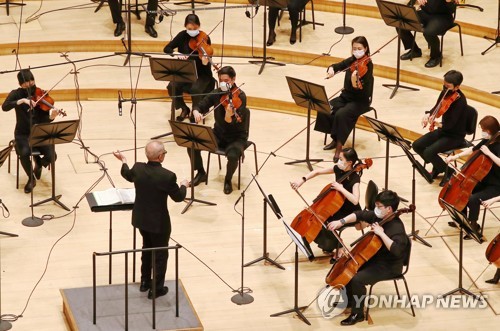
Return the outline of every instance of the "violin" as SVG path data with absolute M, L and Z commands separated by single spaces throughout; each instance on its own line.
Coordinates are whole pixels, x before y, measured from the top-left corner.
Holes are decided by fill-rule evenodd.
M 442 116 L 450 107 L 453 102 L 460 98 L 460 94 L 456 91 L 455 91 L 449 95 L 448 94 L 449 88 L 443 95 L 443 96 L 438 103 L 431 113 L 429 120 L 430 125 L 429 126 L 429 131 L 434 131 L 435 125 L 435 119 L 436 119 Z
M 458 210 L 463 210 L 467 204 L 470 196 L 475 186 L 485 178 L 492 168 L 493 164 L 492 160 L 479 149 L 472 154 L 461 168 L 459 173 L 454 174 L 450 180 L 445 184 L 440 193 L 438 199 L 440 205 L 444 210 L 444 207 L 440 199 L 442 199 L 452 205 Z M 500 132 L 497 132 L 485 145 L 490 145 L 498 141 L 500 137 Z
M 215 71 L 219 71 L 220 70 L 219 66 L 212 61 L 212 58 L 214 51 L 212 47 L 208 42 L 209 38 L 207 34 L 203 31 L 199 31 L 199 33 L 196 37 L 189 39 L 189 46 L 193 51 L 197 51 L 201 61 L 205 57 L 208 59 L 209 63 L 213 66 Z
M 230 91 L 230 92 L 226 94 L 223 94 L 220 99 L 220 104 L 226 108 L 229 106 L 231 107 L 234 113 L 237 122 L 240 123 L 242 122 L 242 119 L 237 110 L 241 107 L 243 103 L 240 97 L 241 90 L 242 89 L 238 88 L 234 91 Z
M 349 282 L 356 274 L 361 266 L 373 257 L 380 249 L 384 245 L 382 239 L 372 231 L 370 231 L 358 239 L 355 247 L 350 252 L 350 254 L 341 256 L 326 276 L 326 283 L 333 287 L 339 288 L 341 286 L 346 286 Z M 409 213 L 415 211 L 415 206 L 410 204 L 409 208 L 403 208 L 385 216 L 379 224 L 381 226 L 394 219 L 403 213 Z
M 500 232 L 490 243 L 487 248 L 485 254 L 486 258 L 489 262 L 494 264 L 497 268 L 500 268 Z
M 323 188 L 318 196 L 313 200 L 313 204 L 309 207 L 301 211 L 294 219 L 290 226 L 310 243 L 315 240 L 327 219 L 339 211 L 345 200 L 345 196 L 333 188 L 330 183 Z M 360 172 L 371 167 L 373 163 L 372 159 L 366 158 L 363 163 L 359 163 L 353 167 L 354 168 L 347 172 L 336 182 L 341 183 L 346 179 L 354 172 Z
M 53 106 L 54 104 L 54 100 L 53 98 L 49 96 L 48 92 L 45 91 L 40 88 L 37 87 L 32 97 L 32 100 L 36 102 L 39 109 L 48 112 L 53 109 L 57 111 L 58 115 L 67 116 L 66 112 L 62 109 L 59 109 Z
M 351 72 L 357 71 L 356 77 L 357 75 L 357 88 L 362 90 L 363 86 L 360 78 L 362 78 L 368 71 L 368 64 L 371 60 L 370 56 L 366 55 L 365 55 L 359 59 L 357 59 L 349 67 Z

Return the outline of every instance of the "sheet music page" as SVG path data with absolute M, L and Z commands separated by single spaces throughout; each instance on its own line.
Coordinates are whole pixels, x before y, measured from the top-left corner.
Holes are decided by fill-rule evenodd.
M 122 201 L 118 193 L 116 188 L 112 188 L 102 191 L 96 191 L 92 193 L 98 205 L 101 206 L 116 204 L 121 203 Z
M 126 189 L 117 189 L 117 192 L 120 198 L 121 198 L 121 202 L 124 204 L 133 204 L 135 201 L 135 188 L 130 188 Z

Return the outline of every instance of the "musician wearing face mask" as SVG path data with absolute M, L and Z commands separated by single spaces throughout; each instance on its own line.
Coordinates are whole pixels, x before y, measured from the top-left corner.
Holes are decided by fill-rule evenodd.
M 53 108 L 50 112 L 41 110 L 37 104 L 33 97 L 37 88 L 35 84 L 35 78 L 29 69 L 21 69 L 17 76 L 20 87 L 10 92 L 2 105 L 3 111 L 9 111 L 15 108 L 16 118 L 16 124 L 14 133 L 15 141 L 15 149 L 23 169 L 28 177 L 28 181 L 24 188 L 24 193 L 30 193 L 36 185 L 36 180 L 41 178 L 42 167 L 46 167 L 51 163 L 52 153 L 52 148 L 49 146 L 41 146 L 32 149 L 39 151 L 41 155 L 32 156 L 35 163 L 33 170 L 30 156 L 31 152 L 30 150 L 29 139 L 31 128 L 34 124 L 45 123 L 53 121 L 58 114 Z
M 482 139 L 475 147 L 470 147 L 455 155 L 448 156 L 445 161 L 449 163 L 461 157 L 467 156 L 478 150 L 492 160 L 493 164 L 491 169 L 483 180 L 475 186 L 470 196 L 466 207 L 462 212 L 466 215 L 474 228 L 479 232 L 480 228 L 478 221 L 481 203 L 490 199 L 500 196 L 500 142 L 496 141 L 496 136 L 500 130 L 500 125 L 497 119 L 492 116 L 486 116 L 478 123 L 481 129 Z M 452 227 L 456 227 L 454 222 L 447 223 Z M 471 239 L 467 235 L 464 239 Z
M 122 4 L 122 0 L 108 0 L 108 2 L 113 21 L 116 25 L 114 36 L 118 37 L 122 34 L 125 29 L 125 24 L 122 17 L 121 10 Z M 157 32 L 154 28 L 157 8 L 158 8 L 158 0 L 148 0 L 147 9 L 147 14 L 145 26 L 145 31 L 152 37 L 156 39 L 158 35 Z
M 422 119 L 422 125 L 425 129 L 426 125 L 438 127 L 427 133 L 418 139 L 413 143 L 413 148 L 416 153 L 420 155 L 425 162 L 433 165 L 431 173 L 432 179 L 436 179 L 441 174 L 447 171 L 439 186 L 442 186 L 448 181 L 454 170 L 450 168 L 447 170 L 447 166 L 443 159 L 438 154 L 457 148 L 462 144 L 465 137 L 468 117 L 467 110 L 467 101 L 465 96 L 460 89 L 463 78 L 462 74 L 455 70 L 450 70 L 444 76 L 443 88 L 433 109 L 427 112 Z M 442 116 L 442 121 L 438 122 L 435 115 L 439 108 L 449 104 L 445 112 Z
M 372 231 L 382 240 L 383 244 L 374 256 L 361 266 L 358 271 L 345 287 L 348 299 L 348 303 L 347 307 L 351 309 L 351 313 L 348 318 L 341 321 L 341 325 L 352 325 L 364 320 L 364 298 L 366 295 L 366 285 L 371 285 L 379 281 L 390 279 L 401 274 L 404 261 L 408 259 L 409 249 L 411 244 L 406 233 L 404 225 L 400 218 L 392 214 L 397 210 L 400 199 L 396 193 L 387 189 L 378 194 L 375 200 L 375 211 L 362 210 L 356 211 L 342 219 L 331 222 L 328 226 L 329 230 L 333 231 L 338 229 L 346 224 L 355 224 L 358 230 L 370 226 Z M 389 221 L 385 221 L 382 226 L 378 224 L 386 217 L 394 217 Z
M 182 109 L 181 114 L 176 118 L 179 122 L 189 117 L 191 111 L 184 101 L 183 93 L 191 94 L 192 104 L 193 109 L 196 107 L 203 97 L 201 94 L 210 92 L 214 89 L 215 83 L 212 73 L 212 68 L 208 58 L 204 57 L 200 59 L 198 51 L 190 48 L 189 41 L 199 36 L 201 23 L 198 16 L 194 14 L 190 14 L 185 17 L 184 27 L 187 29 L 178 33 L 164 48 L 164 53 L 172 55 L 175 49 L 181 54 L 176 57 L 195 62 L 198 79 L 193 83 L 176 83 L 170 82 L 167 87 L 170 96 L 173 96 L 173 87 L 175 83 L 177 97 L 172 98 L 175 109 Z M 207 37 L 206 43 L 210 45 L 211 43 L 210 37 Z
M 319 175 L 326 175 L 335 174 L 335 178 L 332 182 L 331 186 L 345 197 L 345 201 L 340 209 L 326 221 L 325 225 L 335 219 L 339 219 L 361 209 L 359 204 L 360 190 L 360 181 L 361 173 L 353 172 L 341 183 L 336 182 L 347 173 L 352 170 L 354 165 L 359 161 L 356 151 L 352 148 L 344 148 L 340 154 L 338 162 L 331 168 L 317 169 L 310 172 L 301 178 L 290 183 L 292 188 L 296 190 L 302 186 L 306 182 Z M 330 253 L 337 248 L 339 244 L 337 239 L 332 232 L 322 228 L 318 235 L 313 241 L 326 253 Z
M 368 43 L 365 37 L 360 36 L 353 39 L 351 43 L 352 51 L 352 56 L 339 63 L 331 65 L 327 70 L 327 78 L 331 78 L 337 73 L 345 71 L 344 87 L 339 97 L 334 98 L 329 102 L 332 110 L 330 116 L 318 112 L 316 121 L 315 130 L 329 134 L 332 136 L 332 142 L 325 146 L 324 150 L 336 149 L 334 158 L 334 162 L 337 162 L 342 148 L 355 125 L 359 116 L 369 110 L 373 87 L 373 65 L 370 59 L 370 51 Z M 363 74 L 360 74 L 360 67 L 363 67 Z
M 225 66 L 218 71 L 219 87 L 210 94 L 203 98 L 193 109 L 193 115 L 197 124 L 203 120 L 203 116 L 209 112 L 211 107 L 215 107 L 213 111 L 215 123 L 214 126 L 214 133 L 217 140 L 218 147 L 224 149 L 227 160 L 226 172 L 223 192 L 228 195 L 233 191 L 231 179 L 238 166 L 238 161 L 243 154 L 248 138 L 248 129 L 249 111 L 246 106 L 246 95 L 236 84 L 236 72 L 231 66 Z M 200 151 L 195 149 L 194 154 L 194 168 L 197 172 L 192 184 L 195 186 L 207 180 L 207 175 L 204 169 Z M 236 96 L 242 104 L 236 107 L 232 100 L 236 101 Z M 191 155 L 189 148 L 188 155 Z

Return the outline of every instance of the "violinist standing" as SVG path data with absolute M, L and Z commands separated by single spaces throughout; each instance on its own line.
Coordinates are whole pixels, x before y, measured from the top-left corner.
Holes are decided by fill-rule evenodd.
M 364 320 L 364 301 L 366 294 L 366 285 L 371 285 L 383 280 L 390 279 L 401 274 L 404 263 L 408 258 L 409 253 L 410 243 L 403 223 L 398 216 L 380 226 L 378 223 L 390 215 L 397 210 L 400 199 L 396 193 L 387 189 L 377 195 L 375 201 L 375 211 L 370 211 L 366 210 L 362 211 L 356 211 L 342 219 L 331 222 L 327 228 L 332 231 L 337 230 L 345 224 L 351 224 L 355 223 L 358 230 L 367 226 L 371 226 L 372 231 L 382 240 L 383 245 L 372 258 L 362 265 L 356 274 L 345 287 L 348 300 L 348 307 L 352 309 L 349 317 L 341 321 L 341 325 L 352 325 Z
M 369 110 L 373 87 L 373 65 L 370 59 L 370 50 L 366 38 L 362 36 L 358 36 L 351 41 L 353 55 L 339 63 L 331 65 L 327 71 L 327 77 L 333 77 L 337 72 L 345 70 L 344 87 L 339 97 L 334 98 L 329 102 L 332 110 L 330 116 L 324 115 L 318 112 L 315 130 L 329 134 L 332 136 L 332 142 L 324 147 L 324 150 L 336 149 L 334 158 L 334 162 L 338 161 L 341 150 L 361 114 L 365 113 Z M 361 67 L 363 67 L 363 75 L 360 74 Z
M 336 213 L 326 220 L 326 224 L 335 219 L 339 219 L 361 209 L 359 204 L 360 192 L 360 180 L 361 174 L 356 172 L 351 173 L 341 184 L 337 182 L 340 178 L 353 169 L 353 165 L 359 161 L 356 151 L 352 148 L 344 148 L 339 156 L 339 160 L 333 168 L 329 168 L 313 170 L 303 177 L 291 182 L 291 186 L 295 191 L 307 181 L 319 175 L 335 174 L 335 179 L 331 184 L 334 189 L 341 193 L 345 198 L 343 205 Z M 318 235 L 314 240 L 325 253 L 330 253 L 338 247 L 338 241 L 331 231 L 322 228 Z
M 463 80 L 463 75 L 459 72 L 455 70 L 450 70 L 444 76 L 443 89 L 433 110 L 427 112 L 422 121 L 423 127 L 434 124 L 438 128 L 427 133 L 418 139 L 413 144 L 413 148 L 415 152 L 421 156 L 426 163 L 432 163 L 433 167 L 431 174 L 432 179 L 436 179 L 436 177 L 447 170 L 447 166 L 445 162 L 438 154 L 458 147 L 462 144 L 465 137 L 468 117 L 467 110 L 467 101 L 465 96 L 459 88 Z M 440 103 L 444 104 L 447 98 L 456 97 L 456 100 L 452 102 L 442 116 L 442 123 L 437 122 L 432 116 L 432 112 L 438 108 Z M 442 186 L 448 181 L 454 171 L 449 167 L 446 175 L 441 181 L 440 186 Z
M 470 147 L 455 155 L 448 157 L 444 160 L 448 163 L 454 161 L 460 157 L 472 154 L 474 151 L 479 150 L 494 162 L 491 169 L 483 180 L 475 186 L 470 196 L 466 207 L 462 212 L 466 215 L 474 228 L 479 232 L 480 228 L 478 221 L 480 210 L 481 202 L 495 197 L 500 196 L 500 142 L 496 141 L 496 136 L 500 130 L 500 125 L 497 119 L 492 116 L 485 116 L 479 123 L 482 133 L 482 140 L 474 147 Z M 449 222 L 449 226 L 456 226 L 454 222 Z M 494 137 L 491 144 L 485 145 Z M 464 239 L 470 239 L 467 235 Z
M 440 62 L 442 55 L 440 51 L 440 44 L 438 36 L 443 34 L 452 27 L 454 20 L 454 14 L 458 0 L 410 0 L 409 5 L 417 5 L 417 14 L 424 28 L 423 34 L 430 48 L 430 59 L 426 62 L 425 67 L 429 68 L 437 66 Z M 412 32 L 408 30 L 401 30 L 397 28 L 404 46 L 408 51 L 400 56 L 401 60 L 408 60 L 412 58 L 417 58 L 422 56 L 422 51 L 415 42 Z
M 17 75 L 18 82 L 21 87 L 11 91 L 3 103 L 2 106 L 3 111 L 9 111 L 15 108 L 16 118 L 16 124 L 14 133 L 15 141 L 15 149 L 21 164 L 25 172 L 28 177 L 28 181 L 24 188 L 24 193 L 30 193 L 36 185 L 36 179 L 41 179 L 42 166 L 47 167 L 51 162 L 53 150 L 51 146 L 41 146 L 32 149 L 38 151 L 41 155 L 33 156 L 35 165 L 33 170 L 30 158 L 30 151 L 29 138 L 31 131 L 31 127 L 35 124 L 52 122 L 58 114 L 58 110 L 52 109 L 50 112 L 41 110 L 37 104 L 33 99 L 37 88 L 33 74 L 29 69 L 21 69 Z
M 238 162 L 244 151 L 248 138 L 248 131 L 249 111 L 246 106 L 246 96 L 244 92 L 236 86 L 236 72 L 231 66 L 225 66 L 218 71 L 219 83 L 220 87 L 216 89 L 200 101 L 193 109 L 193 115 L 196 122 L 202 121 L 203 115 L 208 113 L 211 107 L 215 107 L 214 112 L 214 133 L 217 140 L 218 147 L 224 149 L 228 161 L 227 164 L 223 192 L 228 195 L 233 191 L 232 184 L 232 177 L 238 166 Z M 208 179 L 204 169 L 200 151 L 195 149 L 194 154 L 194 168 L 197 172 L 192 184 L 195 186 Z M 230 97 L 231 102 L 221 102 L 225 97 Z M 237 100 L 242 105 L 235 106 Z M 189 147 L 187 155 L 191 155 Z
M 208 58 L 204 57 L 200 59 L 198 50 L 193 50 L 189 45 L 191 40 L 196 38 L 200 33 L 199 29 L 201 24 L 198 16 L 194 14 L 190 14 L 186 16 L 184 25 L 186 29 L 178 33 L 164 48 L 165 54 L 172 54 L 176 48 L 182 55 L 177 57 L 195 62 L 198 78 L 196 82 L 192 83 L 176 83 L 170 82 L 167 87 L 170 96 L 173 96 L 173 87 L 175 83 L 176 93 L 179 97 L 174 97 L 172 101 L 176 110 L 180 108 L 182 109 L 181 115 L 176 118 L 179 122 L 189 117 L 191 110 L 186 104 L 182 96 L 183 92 L 191 94 L 193 108 L 196 107 L 203 97 L 201 94 L 210 92 L 214 89 L 215 83 L 212 72 L 212 68 Z M 206 44 L 211 44 L 210 37 L 207 36 Z M 191 53 L 191 56 L 186 56 Z
M 116 25 L 114 36 L 118 37 L 122 34 L 125 29 L 125 24 L 121 14 L 122 0 L 108 0 L 108 2 L 113 21 Z M 158 0 L 148 0 L 147 7 L 147 14 L 145 26 L 145 32 L 149 34 L 152 38 L 157 38 L 158 35 L 156 30 L 154 29 L 156 14 L 158 7 Z

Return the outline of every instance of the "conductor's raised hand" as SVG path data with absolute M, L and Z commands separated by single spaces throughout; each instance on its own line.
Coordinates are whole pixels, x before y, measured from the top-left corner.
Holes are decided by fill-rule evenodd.
M 185 179 L 181 181 L 180 184 L 181 186 L 185 186 L 187 188 L 191 187 L 190 186 L 190 182 L 186 179 Z
M 127 163 L 126 157 L 119 151 L 115 151 L 117 152 L 113 152 L 113 154 L 116 158 L 124 163 Z

